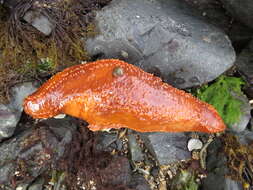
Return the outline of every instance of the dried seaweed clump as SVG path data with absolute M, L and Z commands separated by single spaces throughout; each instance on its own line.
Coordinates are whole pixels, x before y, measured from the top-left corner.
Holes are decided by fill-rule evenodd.
M 71 190 L 84 189 L 114 190 L 132 190 L 127 187 L 124 178 L 126 171 L 130 171 L 125 161 L 128 159 L 124 157 L 116 157 L 107 152 L 99 151 L 95 148 L 96 142 L 95 134 L 89 130 L 83 123 L 80 127 L 76 133 L 72 141 L 65 151 L 65 155 L 62 160 L 58 162 L 57 171 L 62 171 L 67 174 L 66 177 L 67 188 Z
M 231 177 L 236 180 L 241 181 L 244 185 L 245 187 L 249 187 L 249 186 L 253 187 L 253 149 L 252 147 L 253 143 L 248 145 L 243 145 L 238 141 L 237 137 L 234 136 L 230 134 L 226 134 L 224 139 L 225 147 L 225 152 L 227 156 L 228 160 L 229 173 L 229 177 Z
M 13 78 L 22 78 L 35 77 L 39 73 L 38 66 L 44 59 L 49 59 L 53 64 L 48 72 L 48 75 L 53 73 L 63 67 L 69 66 L 80 62 L 89 58 L 84 48 L 84 43 L 86 38 L 96 34 L 95 27 L 93 20 L 95 16 L 94 11 L 101 8 L 112 0 L 42 0 L 38 1 L 34 0 L 16 0 L 16 3 L 14 7 L 4 8 L 0 4 L 0 74 L 2 83 L 0 83 L 0 89 L 4 89 L 8 82 L 13 81 Z M 42 33 L 22 19 L 27 11 L 35 11 L 40 14 L 45 16 L 54 26 L 52 32 L 48 36 Z M 0 101 L 3 94 L 4 94 L 4 90 L 0 90 Z

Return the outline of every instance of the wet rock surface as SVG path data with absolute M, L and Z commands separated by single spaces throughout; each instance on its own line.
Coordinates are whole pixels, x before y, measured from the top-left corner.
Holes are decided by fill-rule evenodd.
M 247 88 L 246 92 L 248 92 L 249 97 L 253 98 L 253 61 L 253 41 L 251 41 L 249 45 L 244 49 L 242 51 L 238 56 L 236 60 L 235 64 L 237 68 L 240 73 L 244 78 L 247 83 Z
M 222 143 L 219 139 L 212 142 L 208 148 L 207 164 L 207 168 L 208 174 L 207 178 L 203 180 L 203 185 L 202 189 L 205 190 L 242 190 L 243 188 L 241 183 L 233 180 L 227 177 L 228 172 L 229 170 L 227 167 L 227 158 L 225 154 L 221 151 L 222 149 Z M 218 184 L 219 185 L 214 185 L 214 184 Z
M 224 177 L 224 175 L 220 175 L 217 171 L 215 174 L 209 174 L 208 178 L 204 180 L 204 182 L 203 189 L 208 190 L 243 190 L 243 188 L 242 184 L 238 183 L 238 182 L 233 180 L 229 178 Z M 214 186 L 213 184 L 219 184 L 218 186 Z
M 18 84 L 14 86 L 10 89 L 10 103 L 8 104 L 0 104 L 0 141 L 13 135 L 13 134 L 21 116 L 23 109 L 22 104 L 25 97 L 30 94 L 36 90 L 37 83 L 27 82 L 26 83 Z
M 235 135 L 237 136 L 240 143 L 244 145 L 248 145 L 250 146 L 252 142 L 253 144 L 253 131 L 247 130 L 245 130 L 242 132 Z
M 102 169 L 101 173 L 103 173 L 102 177 L 101 175 L 102 181 L 102 182 L 105 186 L 108 185 L 126 185 L 130 183 L 131 177 L 131 171 L 129 162 L 127 158 L 123 157 L 114 157 L 112 161 L 110 163 L 106 168 Z M 105 184 L 108 183 L 110 184 Z
M 227 14 L 223 7 L 222 3 L 218 0 L 184 0 L 185 2 L 191 6 L 194 10 L 198 10 L 206 21 L 218 27 L 219 28 L 221 28 L 226 32 L 230 30 L 229 28 L 231 20 L 231 17 L 228 15 Z
M 171 163 L 179 161 L 188 159 L 191 157 L 190 153 L 187 149 L 187 144 L 188 138 L 186 134 L 184 133 L 142 133 L 144 134 L 140 134 L 142 139 L 144 140 L 146 146 L 154 156 L 161 165 L 171 164 Z
M 27 11 L 24 16 L 23 19 L 34 27 L 39 31 L 45 35 L 49 36 L 55 27 L 52 22 L 50 22 L 49 18 L 42 14 L 38 11 L 34 10 L 29 10 L 31 11 Z
M 230 40 L 232 41 L 234 49 L 238 52 L 240 52 L 242 48 L 244 48 L 252 38 L 253 29 L 250 28 L 244 24 L 239 21 L 234 19 L 231 15 L 229 15 L 224 7 L 223 3 L 219 0 L 183 0 L 187 3 L 194 9 L 200 11 L 201 15 L 204 17 L 207 22 L 212 24 L 220 28 L 228 35 Z
M 114 150 L 114 149 L 119 150 L 123 149 L 122 148 L 122 143 L 118 138 L 116 133 L 98 132 L 96 136 L 95 137 L 96 144 L 95 148 L 97 152 L 105 151 L 110 152 Z
M 233 65 L 235 58 L 234 51 L 227 36 L 220 30 L 206 23 L 194 16 L 193 11 L 185 6 L 182 2 L 179 3 L 173 0 L 165 1 L 145 1 L 122 0 L 113 2 L 102 10 L 97 13 L 96 19 L 101 34 L 94 38 L 87 41 L 86 46 L 88 51 L 93 57 L 100 58 L 119 58 L 136 65 L 147 71 L 159 76 L 165 81 L 179 88 L 187 88 L 205 83 L 214 79 Z
M 234 47 L 237 52 L 241 52 L 248 44 L 253 38 L 252 33 L 253 35 L 253 29 L 250 28 L 239 22 L 237 22 L 233 24 L 227 33 L 228 34 L 230 39 L 232 42 Z
M 149 185 L 146 180 L 145 180 L 143 176 L 136 174 L 138 175 L 133 175 L 131 180 L 129 184 L 128 185 L 131 189 L 138 190 L 151 190 L 150 186 Z
M 160 77 L 165 81 L 177 87 L 182 88 L 190 87 L 202 84 L 214 79 L 233 65 L 235 57 L 233 46 L 237 52 L 235 67 L 236 75 L 243 76 L 246 82 L 244 89 L 247 97 L 234 95 L 243 102 L 241 107 L 242 115 L 241 120 L 224 133 L 233 135 L 244 147 L 243 151 L 239 148 L 231 146 L 230 151 L 234 157 L 229 157 L 224 151 L 227 146 L 223 135 L 176 133 L 139 133 L 130 131 L 118 130 L 107 132 L 91 132 L 86 129 L 87 123 L 79 121 L 68 116 L 63 119 L 52 119 L 36 122 L 22 113 L 22 99 L 34 91 L 37 85 L 29 82 L 15 85 L 9 90 L 10 104 L 0 104 L 0 189 L 7 190 L 75 190 L 79 188 L 106 190 L 118 189 L 123 190 L 165 190 L 171 188 L 171 179 L 183 168 L 189 171 L 193 169 L 199 175 L 196 181 L 202 190 L 242 190 L 244 185 L 252 187 L 252 177 L 243 182 L 228 177 L 231 163 L 231 158 L 243 165 L 246 158 L 253 158 L 245 149 L 253 144 L 253 130 L 252 108 L 248 102 L 253 98 L 252 77 L 252 63 L 253 43 L 248 44 L 253 37 L 253 29 L 243 25 L 240 22 L 252 27 L 246 19 L 253 15 L 246 15 L 252 4 L 246 10 L 241 10 L 243 6 L 249 5 L 247 0 L 236 7 L 239 1 L 222 0 L 231 15 L 227 14 L 219 1 L 213 0 L 184 0 L 192 5 L 192 8 L 185 6 L 181 1 L 167 0 L 115 0 L 97 14 L 96 21 L 101 34 L 88 40 L 86 46 L 93 59 L 108 58 L 120 58 Z M 23 19 L 45 35 L 53 35 L 54 26 L 47 17 L 37 12 L 31 18 L 32 12 L 28 11 Z M 4 3 L 8 8 L 13 8 L 16 0 L 6 1 L 0 0 L 0 4 Z M 216 139 L 208 146 L 208 136 Z M 194 139 L 194 143 L 189 145 L 189 139 Z M 233 71 L 229 70 L 228 75 L 233 75 Z M 206 170 L 202 168 L 202 161 L 206 167 Z M 241 172 L 236 167 L 234 173 Z M 249 175 L 253 176 L 246 166 Z M 233 15 L 238 21 L 234 22 Z M 230 39 L 234 43 L 232 48 Z M 200 11 L 203 17 L 199 16 Z
M 43 189 L 43 185 L 45 181 L 43 178 L 39 178 L 35 180 L 28 188 L 28 190 L 42 190 Z
M 0 104 L 0 141 L 5 138 L 7 138 L 11 136 L 13 134 L 17 124 L 19 120 L 18 116 L 17 118 L 16 116 L 10 108 L 3 104 Z
M 242 1 L 238 0 L 222 0 L 223 4 L 224 2 L 225 7 L 231 14 L 234 17 L 246 25 L 252 28 L 253 28 L 253 22 L 252 24 L 253 16 L 253 5 L 251 0 L 246 0 Z
M 142 161 L 144 160 L 144 156 L 142 152 L 142 150 L 140 146 L 137 141 L 136 136 L 136 135 L 131 132 L 128 134 L 128 138 L 129 148 L 132 162 L 133 161 Z
M 240 108 L 241 114 L 239 121 L 229 126 L 229 129 L 235 132 L 241 132 L 245 130 L 249 123 L 251 118 L 251 107 L 249 103 L 249 101 L 246 96 L 242 95 L 231 94 L 235 97 L 235 98 L 241 102 Z
M 45 171 L 56 162 L 63 154 L 65 149 L 64 147 L 70 142 L 72 138 L 72 134 L 75 127 L 72 122 L 67 120 L 57 121 L 57 122 L 51 119 L 44 122 L 38 123 L 36 128 L 31 128 L 10 139 L 3 142 L 0 146 L 1 155 L 0 156 L 0 171 L 1 175 L 0 184 L 11 185 L 15 180 L 15 184 L 24 183 L 24 182 L 28 183 L 34 180 L 34 179 Z

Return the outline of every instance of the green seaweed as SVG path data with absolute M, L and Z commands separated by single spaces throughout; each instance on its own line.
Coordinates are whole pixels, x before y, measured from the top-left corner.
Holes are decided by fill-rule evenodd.
M 52 58 L 51 60 L 48 56 L 47 58 L 41 58 L 41 60 L 37 67 L 38 72 L 42 73 L 54 70 L 55 66 L 54 62 L 53 64 Z
M 226 124 L 229 126 L 239 121 L 242 113 L 240 108 L 242 104 L 243 103 L 232 94 L 238 95 L 242 95 L 243 93 L 241 89 L 244 84 L 244 81 L 240 78 L 234 77 L 230 77 L 222 75 L 212 84 L 210 85 L 205 85 L 202 87 L 194 91 L 194 95 L 195 95 L 200 99 L 214 106 Z
M 181 170 L 181 172 L 177 174 L 173 180 L 172 185 L 172 189 L 177 190 L 198 190 L 198 186 L 199 186 L 196 182 L 195 175 L 190 172 L 186 170 Z

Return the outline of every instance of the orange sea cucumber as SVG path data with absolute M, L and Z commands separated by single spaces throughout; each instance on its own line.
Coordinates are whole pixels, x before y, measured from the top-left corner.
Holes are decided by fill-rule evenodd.
M 191 95 L 162 82 L 161 79 L 143 71 L 137 67 L 122 61 L 114 59 L 108 59 L 89 63 L 73 66 L 62 71 L 54 76 L 41 86 L 36 92 L 29 96 L 24 101 L 24 111 L 34 118 L 48 118 L 63 113 L 86 120 L 89 124 L 89 128 L 94 131 L 109 128 L 119 128 L 124 127 L 143 132 L 151 132 L 156 131 L 173 132 L 196 131 L 213 133 L 225 130 L 225 125 L 215 109 L 210 105 L 197 99 Z

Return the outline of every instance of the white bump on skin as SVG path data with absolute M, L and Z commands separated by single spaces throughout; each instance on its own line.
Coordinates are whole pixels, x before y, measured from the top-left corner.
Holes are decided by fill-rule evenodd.
M 28 102 L 28 106 L 32 111 L 33 112 L 37 112 L 40 108 L 38 104 L 35 104 L 31 102 Z

